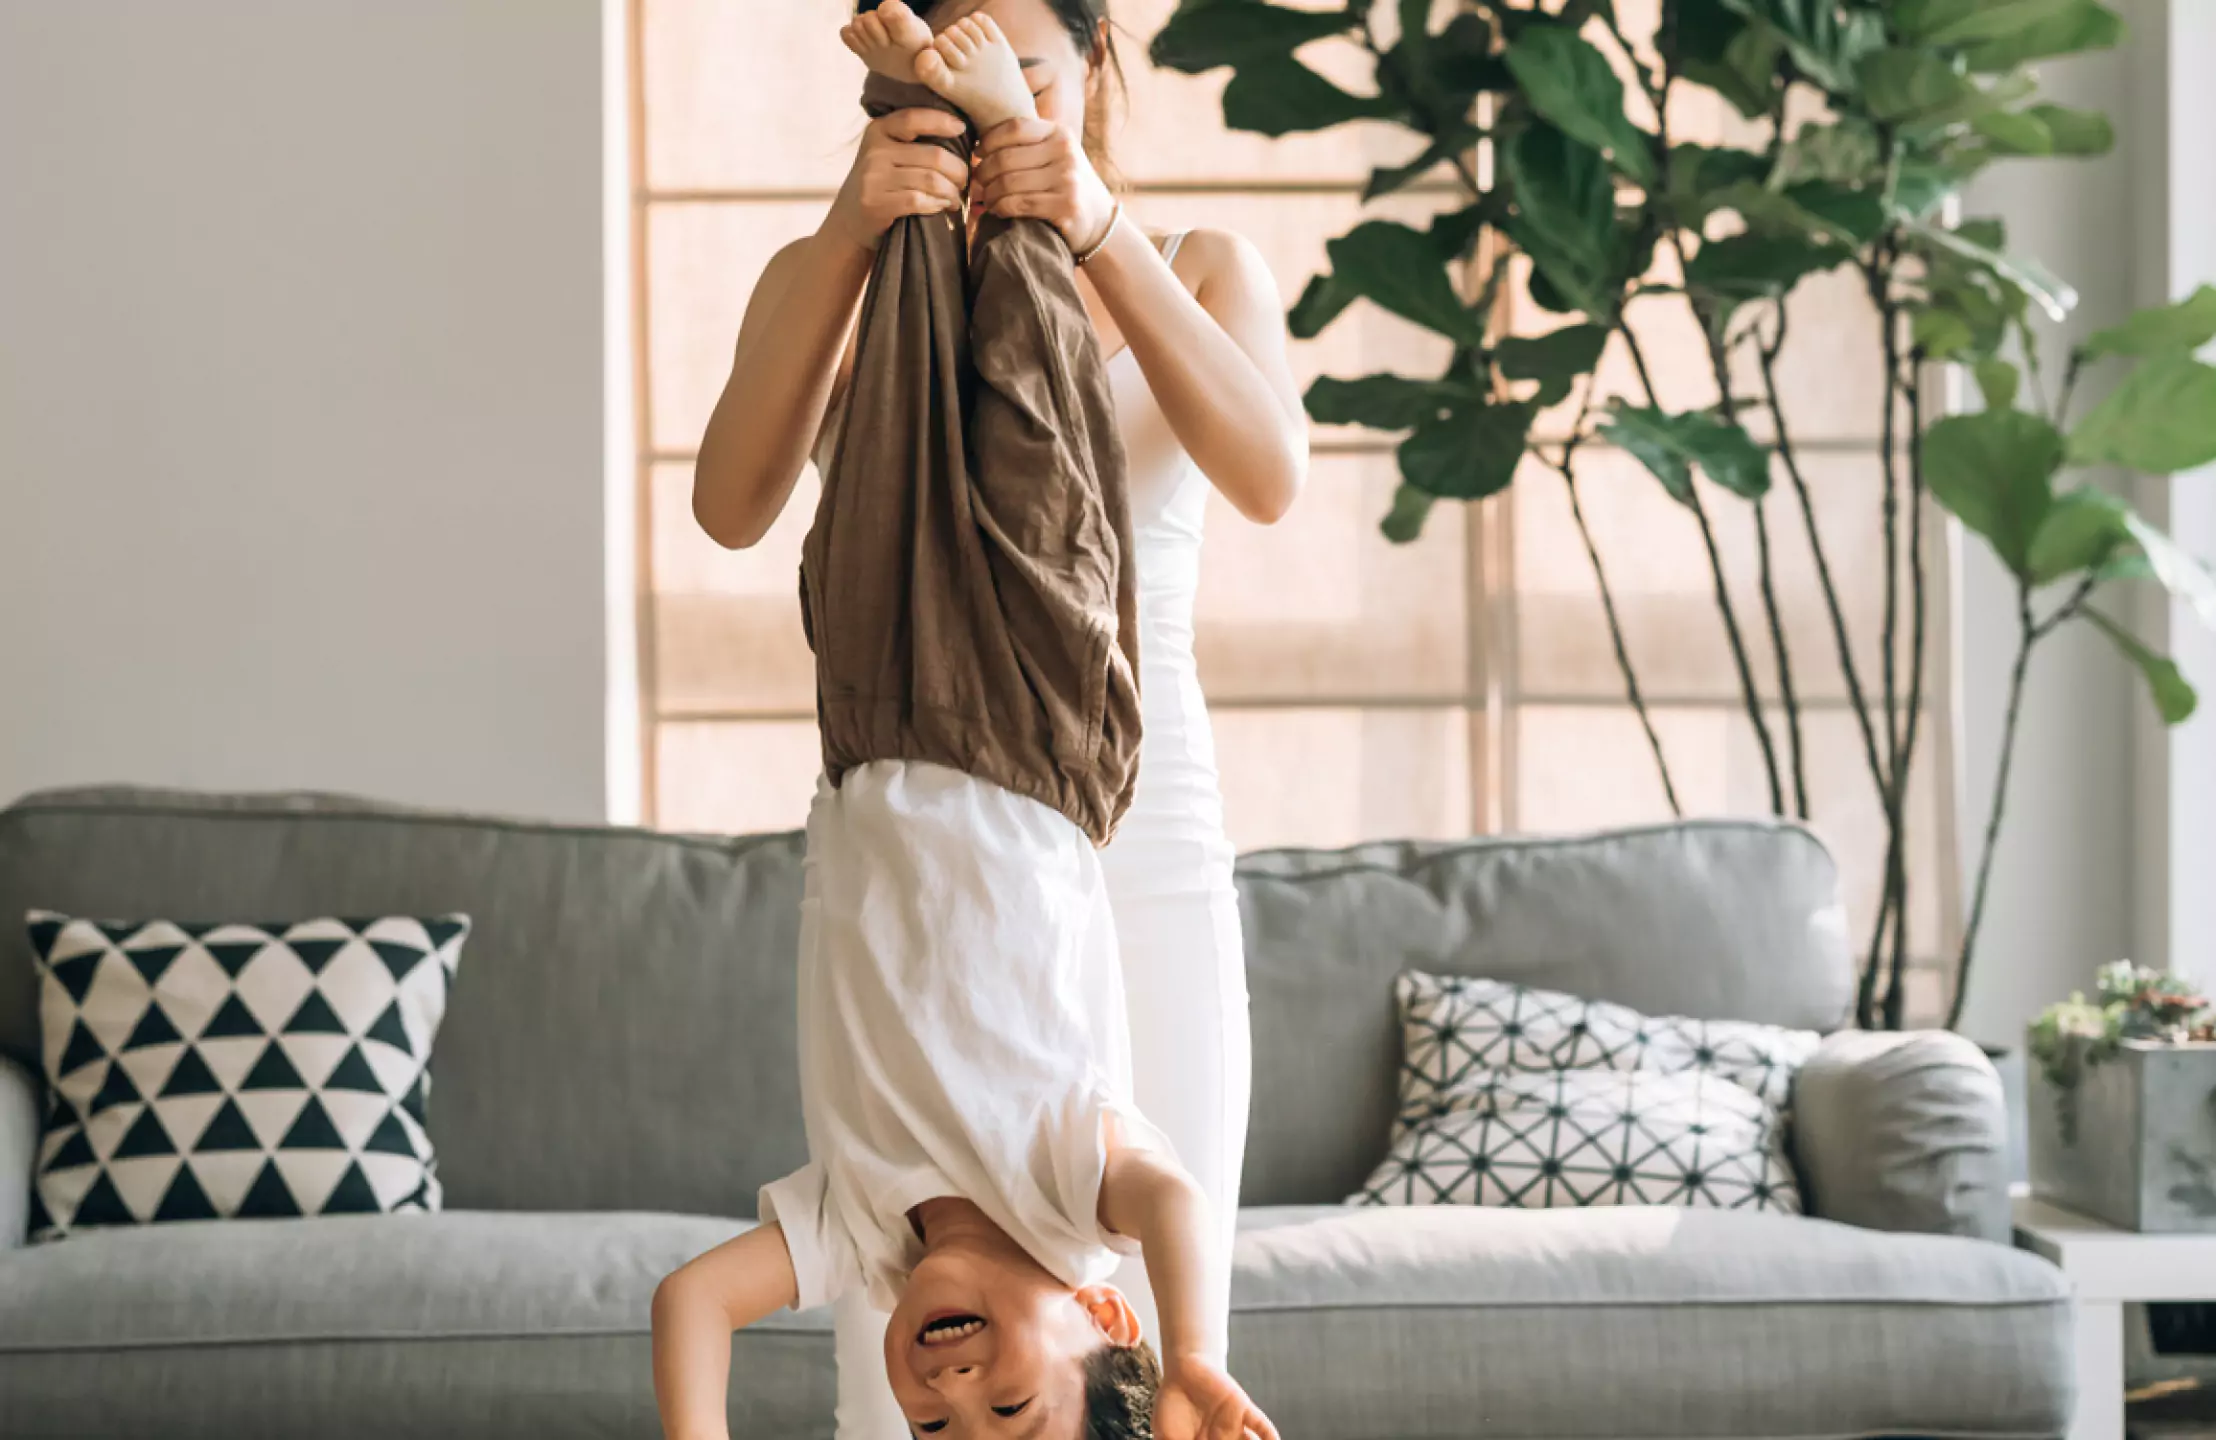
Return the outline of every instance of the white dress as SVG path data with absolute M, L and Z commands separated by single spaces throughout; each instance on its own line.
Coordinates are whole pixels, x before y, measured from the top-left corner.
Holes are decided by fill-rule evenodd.
M 1136 360 L 1125 348 L 1107 363 L 1125 448 L 1138 568 L 1143 733 L 1137 793 L 1112 842 L 1101 854 L 1123 971 L 1134 1103 L 1205 1191 L 1223 1226 L 1213 1309 L 1228 1312 L 1229 1259 L 1248 1116 L 1251 1058 L 1244 955 L 1212 733 L 1194 659 L 1193 622 L 1209 484 L 1174 435 Z M 838 1440 L 897 1440 L 909 1432 L 882 1373 L 885 1317 L 852 1291 L 837 1305 Z M 1142 1261 L 1133 1257 L 1114 1277 L 1141 1315 L 1147 1336 L 1159 1339 L 1159 1328 Z M 1175 234 L 1161 248 L 1173 266 L 1184 236 Z
M 1137 793 L 1115 837 L 1101 855 L 1117 932 L 1128 1009 L 1135 1102 L 1203 1188 L 1224 1224 L 1220 1253 L 1228 1262 L 1246 1133 L 1251 1064 L 1244 954 L 1211 727 L 1194 660 L 1194 615 L 1209 484 L 1177 439 L 1128 348 L 1108 362 L 1126 453 L 1139 575 L 1140 671 L 1143 733 Z M 1149 1336 L 1158 1335 L 1141 1265 L 1133 1261 L 1117 1279 L 1141 1311 Z M 1174 264 L 1182 234 L 1164 243 L 1164 258 Z M 1228 1293 L 1219 1293 L 1214 1304 L 1227 1310 Z

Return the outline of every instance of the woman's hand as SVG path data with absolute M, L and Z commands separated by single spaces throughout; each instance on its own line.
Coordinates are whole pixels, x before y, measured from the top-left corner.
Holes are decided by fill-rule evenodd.
M 938 109 L 912 108 L 889 113 L 868 125 L 852 168 L 827 218 L 826 227 L 865 250 L 875 250 L 890 226 L 900 218 L 959 210 L 970 177 L 961 159 L 924 137 L 960 138 L 967 126 L 960 117 Z
M 1048 120 L 1021 117 L 999 125 L 985 135 L 977 147 L 972 196 L 974 205 L 998 216 L 1037 218 L 1054 224 L 1074 253 L 1082 253 L 1100 242 L 1113 216 L 1115 200 L 1087 158 L 1077 137 Z

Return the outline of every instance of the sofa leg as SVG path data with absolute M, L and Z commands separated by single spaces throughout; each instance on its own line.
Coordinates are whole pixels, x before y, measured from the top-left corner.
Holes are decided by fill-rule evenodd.
M 2123 1305 L 2117 1301 L 2091 1302 L 2080 1299 L 2076 1306 L 2075 1325 L 2076 1407 L 2069 1440 L 2124 1440 L 2124 1350 Z

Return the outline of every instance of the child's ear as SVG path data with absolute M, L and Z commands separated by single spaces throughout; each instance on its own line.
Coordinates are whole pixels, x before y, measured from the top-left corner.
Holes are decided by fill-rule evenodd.
M 1122 1292 L 1111 1285 L 1090 1285 L 1076 1291 L 1073 1297 L 1108 1343 L 1124 1347 L 1136 1346 L 1144 1339 L 1138 1316 Z

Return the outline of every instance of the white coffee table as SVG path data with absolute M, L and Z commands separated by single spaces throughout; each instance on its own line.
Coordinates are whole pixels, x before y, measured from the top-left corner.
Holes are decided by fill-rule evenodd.
M 2054 1263 L 2071 1280 L 2077 1297 L 2075 1359 L 2077 1406 L 2069 1440 L 2123 1440 L 2125 1375 L 2123 1307 L 2128 1303 L 2216 1300 L 2216 1234 L 2149 1235 L 2128 1231 L 2021 1195 L 2014 1202 L 2015 1244 Z

